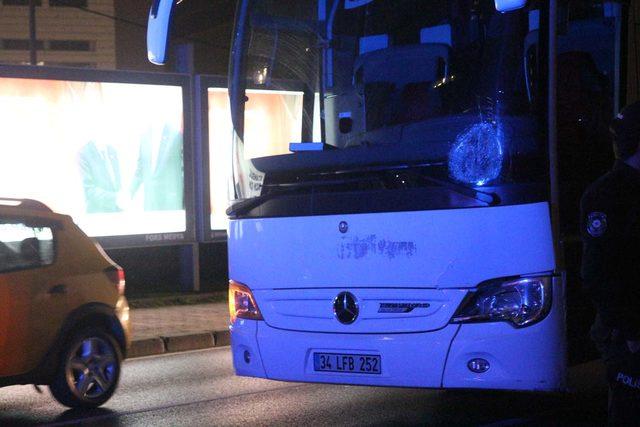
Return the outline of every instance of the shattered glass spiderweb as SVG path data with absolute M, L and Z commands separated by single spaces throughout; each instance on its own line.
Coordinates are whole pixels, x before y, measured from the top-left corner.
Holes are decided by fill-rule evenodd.
M 482 186 L 496 179 L 501 173 L 503 162 L 503 150 L 499 130 L 494 124 L 483 122 L 471 126 L 457 136 L 450 151 L 449 158 L 449 174 L 458 181 L 478 186 Z

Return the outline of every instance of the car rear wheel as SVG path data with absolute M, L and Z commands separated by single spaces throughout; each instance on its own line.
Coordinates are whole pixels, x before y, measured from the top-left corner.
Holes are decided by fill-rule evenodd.
M 113 337 L 99 329 L 88 329 L 77 334 L 71 339 L 61 355 L 60 362 L 54 380 L 49 386 L 52 394 L 57 401 L 66 406 L 73 408 L 95 408 L 105 403 L 113 394 L 118 384 L 121 369 L 122 357 L 119 346 Z

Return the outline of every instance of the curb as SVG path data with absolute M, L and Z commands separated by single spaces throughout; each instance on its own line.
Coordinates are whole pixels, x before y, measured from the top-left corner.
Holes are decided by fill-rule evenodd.
M 217 347 L 230 346 L 230 334 L 228 330 L 205 332 L 177 335 L 152 337 L 132 340 L 132 341 L 127 353 L 127 359 L 156 355 Z
M 127 352 L 127 358 L 131 358 L 162 354 L 166 352 L 164 341 L 162 338 L 158 337 L 142 339 L 132 341 L 130 346 Z

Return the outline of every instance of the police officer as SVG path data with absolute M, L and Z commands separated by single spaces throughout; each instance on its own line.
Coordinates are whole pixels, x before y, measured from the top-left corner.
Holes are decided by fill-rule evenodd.
M 612 170 L 600 178 L 587 189 L 581 200 L 581 231 L 583 242 L 583 259 L 581 272 L 584 284 L 597 309 L 597 316 L 591 331 L 591 335 L 606 364 L 609 384 L 609 425 L 640 425 L 640 101 L 627 107 L 615 118 L 611 128 L 616 161 Z

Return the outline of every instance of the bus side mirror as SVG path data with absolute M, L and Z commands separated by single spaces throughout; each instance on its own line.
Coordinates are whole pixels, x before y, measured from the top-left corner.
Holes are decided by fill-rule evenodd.
M 157 65 L 162 65 L 166 62 L 170 32 L 171 19 L 175 1 L 173 0 L 153 0 L 149 15 L 147 31 L 147 41 L 148 57 L 149 61 Z
M 495 0 L 495 6 L 496 10 L 502 13 L 513 11 L 522 8 L 526 6 L 526 0 Z

